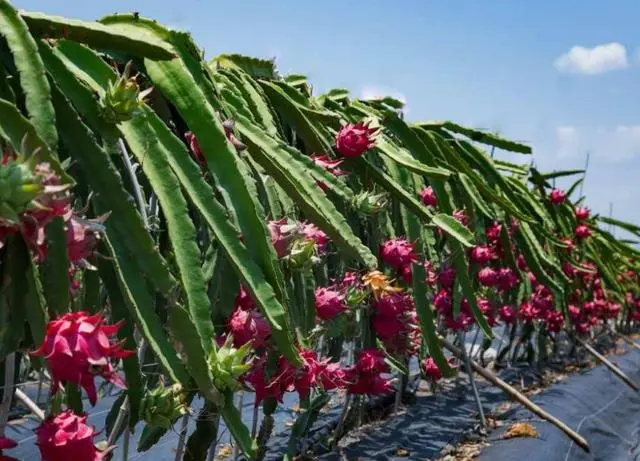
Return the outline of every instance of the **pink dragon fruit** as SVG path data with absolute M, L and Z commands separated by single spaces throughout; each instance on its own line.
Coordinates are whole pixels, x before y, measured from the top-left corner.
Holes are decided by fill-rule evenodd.
M 437 199 L 434 191 L 431 186 L 425 186 L 421 192 L 420 197 L 424 205 L 432 207 L 437 207 Z
M 549 195 L 549 198 L 552 204 L 557 205 L 561 204 L 565 202 L 567 198 L 566 193 L 562 190 L 555 188 L 553 188 Z
M 580 239 L 584 239 L 589 237 L 593 234 L 591 230 L 587 225 L 581 224 L 575 227 L 575 234 L 576 238 Z
M 339 291 L 329 288 L 323 287 L 321 288 L 317 288 L 315 292 L 315 304 L 317 316 L 322 320 L 329 320 L 344 312 L 347 308 L 345 301 L 345 296 Z
M 453 267 L 447 266 L 449 267 L 441 267 L 440 271 L 438 275 L 438 281 L 441 286 L 446 288 L 450 288 L 454 285 L 456 276 L 456 272 Z
M 336 137 L 335 143 L 337 151 L 343 156 L 349 158 L 359 157 L 375 145 L 375 139 L 378 129 L 369 127 L 368 123 L 361 122 L 356 124 L 346 124 L 341 128 Z
M 584 221 L 590 218 L 590 211 L 588 208 L 584 207 L 577 207 L 575 211 L 575 216 L 578 221 Z
M 386 363 L 384 354 L 379 349 L 373 348 L 365 348 L 358 352 L 356 363 L 356 368 L 361 373 L 373 374 L 380 373 L 388 373 L 390 369 L 389 365 Z
M 382 246 L 380 252 L 381 257 L 384 262 L 395 269 L 400 270 L 404 267 L 409 265 L 412 263 L 417 261 L 417 256 L 414 249 L 414 244 L 402 238 L 395 238 L 386 241 Z
M 513 306 L 508 305 L 504 305 L 499 309 L 498 314 L 500 318 L 505 324 L 509 325 L 515 323 L 517 319 L 517 314 Z
M 479 282 L 481 286 L 489 287 L 496 286 L 499 282 L 499 273 L 494 269 L 489 267 L 485 267 L 478 272 L 477 277 Z
M 114 325 L 105 325 L 103 316 L 99 314 L 93 315 L 81 311 L 65 314 L 61 317 L 48 323 L 43 343 L 32 355 L 44 356 L 51 370 L 52 378 L 51 392 L 55 395 L 61 382 L 69 382 L 76 383 L 84 388 L 92 405 L 96 404 L 97 396 L 94 379 L 98 374 L 111 383 L 124 388 L 124 383 L 113 369 L 110 359 L 120 359 L 133 355 L 134 351 L 123 350 L 121 343 L 112 343 L 108 338 L 116 334 L 124 323 L 120 322 Z
M 486 264 L 494 259 L 496 255 L 495 254 L 491 247 L 485 246 L 476 246 L 471 249 L 470 253 L 470 257 L 471 261 L 477 264 L 482 265 Z
M 347 370 L 341 367 L 340 363 L 336 362 L 332 362 L 327 364 L 321 372 L 320 377 L 322 388 L 326 391 L 343 388 L 347 385 L 349 376 Z
M 237 307 L 231 315 L 228 322 L 229 331 L 233 337 L 234 346 L 238 348 L 249 342 L 253 341 L 254 348 L 261 348 L 265 346 L 268 339 L 271 335 L 271 328 L 268 322 L 261 313 L 254 310 L 243 310 Z
M 99 461 L 103 459 L 103 454 L 94 446 L 94 437 L 97 435 L 94 428 L 86 424 L 87 416 L 79 416 L 67 409 L 56 416 L 49 416 L 35 431 L 37 439 L 37 444 L 43 461 L 67 461 L 71 460 L 82 461 Z

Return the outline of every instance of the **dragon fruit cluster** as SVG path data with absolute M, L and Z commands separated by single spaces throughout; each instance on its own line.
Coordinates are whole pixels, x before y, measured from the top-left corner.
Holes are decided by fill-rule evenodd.
M 398 292 L 384 295 L 373 303 L 374 313 L 372 326 L 377 336 L 384 344 L 387 350 L 398 355 L 410 356 L 418 353 L 420 345 L 421 331 L 413 297 L 406 293 Z
M 267 361 L 265 357 L 254 360 L 252 368 L 243 378 L 244 382 L 256 392 L 256 405 L 269 397 L 282 403 L 285 392 L 297 392 L 301 398 L 307 397 L 314 388 L 325 390 L 344 389 L 351 393 L 376 395 L 388 392 L 391 388 L 388 380 L 379 375 L 390 370 L 384 360 L 384 356 L 378 349 L 367 349 L 361 351 L 355 364 L 350 367 L 343 367 L 337 362 L 332 362 L 328 359 L 320 360 L 315 351 L 308 349 L 301 349 L 299 353 L 302 360 L 302 366 L 296 368 L 283 355 L 278 358 L 275 371 L 270 373 L 267 366 Z

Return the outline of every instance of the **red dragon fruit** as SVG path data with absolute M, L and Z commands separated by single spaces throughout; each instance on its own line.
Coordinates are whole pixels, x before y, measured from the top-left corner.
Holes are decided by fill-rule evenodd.
M 32 354 L 38 356 L 44 356 L 47 361 L 52 373 L 52 381 L 51 392 L 55 395 L 61 382 L 69 382 L 76 383 L 84 388 L 93 406 L 96 402 L 97 396 L 94 379 L 97 374 L 110 382 L 124 388 L 124 383 L 113 369 L 110 359 L 119 359 L 129 357 L 134 351 L 123 350 L 121 343 L 111 343 L 109 337 L 114 336 L 122 326 L 122 322 L 112 325 L 105 325 L 103 316 L 99 314 L 93 315 L 82 312 L 66 313 L 61 317 L 48 323 L 43 344 Z
M 578 221 L 584 221 L 590 218 L 590 211 L 588 208 L 584 207 L 577 207 L 575 211 L 575 216 Z
M 347 308 L 345 301 L 345 296 L 339 291 L 329 288 L 323 287 L 321 288 L 317 288 L 315 292 L 315 304 L 317 316 L 322 320 L 329 320 L 344 312 Z
M 384 262 L 395 269 L 400 270 L 404 267 L 409 265 L 412 263 L 417 261 L 417 256 L 414 248 L 414 244 L 402 238 L 395 238 L 386 241 L 382 246 L 380 252 L 381 257 Z
M 471 249 L 470 253 L 470 257 L 471 261 L 479 265 L 483 265 L 491 261 L 495 258 L 495 254 L 493 250 L 489 247 L 485 246 L 476 246 Z
M 268 339 L 271 335 L 271 328 L 267 320 L 258 312 L 254 310 L 243 310 L 237 307 L 231 315 L 229 319 L 228 325 L 230 332 L 233 337 L 234 346 L 238 348 L 252 341 L 255 348 L 260 348 L 265 346 Z
M 517 319 L 517 314 L 513 306 L 508 305 L 504 305 L 499 309 L 498 314 L 501 320 L 507 325 L 515 323 Z
M 580 239 L 584 239 L 591 236 L 592 232 L 590 228 L 587 225 L 581 224 L 575 227 L 575 234 L 576 238 Z
M 294 240 L 300 236 L 300 227 L 296 224 L 290 224 L 287 218 L 269 221 L 267 225 L 270 233 L 272 243 L 276 251 L 277 257 L 282 258 L 288 254 L 290 247 Z
M 435 382 L 440 380 L 443 378 L 443 374 L 433 358 L 429 357 L 422 361 L 422 366 L 425 372 L 426 376 L 430 379 Z M 447 360 L 451 367 L 455 368 L 454 361 L 453 357 Z
M 354 124 L 347 124 L 343 126 L 337 134 L 335 143 L 337 151 L 343 156 L 349 158 L 358 157 L 362 155 L 368 150 L 374 146 L 375 142 L 374 137 L 378 130 L 377 128 L 370 128 L 368 123 L 360 123 Z
M 333 362 L 326 365 L 326 367 L 320 372 L 320 377 L 322 388 L 326 391 L 343 388 L 348 384 L 348 371 L 341 367 L 340 363 L 336 362 Z
M 562 190 L 555 188 L 553 188 L 549 195 L 549 198 L 552 204 L 557 205 L 561 204 L 565 202 L 567 197 L 565 192 Z
M 437 205 L 437 199 L 434 191 L 431 186 L 425 186 L 421 192 L 420 195 L 423 204 L 427 205 L 425 206 L 436 207 Z
M 478 272 L 477 276 L 479 283 L 483 286 L 487 287 L 491 287 L 497 285 L 499 281 L 499 275 L 497 271 L 489 267 L 485 267 Z
M 450 288 L 454 285 L 456 276 L 456 272 L 454 268 L 450 266 L 444 266 L 446 267 L 441 267 L 438 276 L 438 281 L 441 286 L 446 288 Z
M 501 232 L 502 226 L 499 222 L 494 222 L 486 228 L 485 232 L 488 242 L 493 243 L 497 243 L 500 239 Z
M 103 454 L 94 446 L 95 429 L 86 424 L 87 416 L 79 416 L 67 410 L 55 416 L 49 416 L 35 431 L 38 445 L 43 461 L 99 461 L 103 459 Z
M 379 349 L 373 348 L 365 348 L 358 352 L 356 363 L 356 368 L 361 373 L 375 374 L 376 373 L 386 373 L 390 371 L 390 366 L 386 363 L 384 354 Z

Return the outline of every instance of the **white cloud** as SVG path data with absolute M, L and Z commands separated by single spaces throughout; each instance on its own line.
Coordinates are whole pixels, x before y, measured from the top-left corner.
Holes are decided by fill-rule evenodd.
M 407 101 L 406 96 L 401 92 L 388 87 L 376 85 L 366 85 L 360 90 L 360 95 L 361 99 L 378 99 L 389 96 L 394 98 L 400 101 L 406 105 Z M 405 110 L 406 113 L 406 107 Z
M 592 48 L 588 48 L 580 46 L 575 46 L 555 60 L 554 65 L 559 72 L 592 75 L 600 74 L 629 67 L 629 61 L 626 48 L 622 44 L 615 42 L 598 45 Z
M 567 158 L 574 157 L 578 152 L 580 141 L 579 133 L 577 128 L 573 126 L 560 126 L 556 128 L 557 151 L 559 158 Z
M 640 157 L 640 124 L 635 125 L 619 125 L 612 128 L 579 128 L 572 126 L 560 126 L 556 128 L 556 149 L 557 157 L 561 159 L 569 159 L 583 157 L 587 151 L 609 163 L 623 162 Z

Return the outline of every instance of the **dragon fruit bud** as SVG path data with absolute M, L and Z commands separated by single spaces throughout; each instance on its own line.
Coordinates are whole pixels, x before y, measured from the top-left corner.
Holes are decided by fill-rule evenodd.
M 254 348 L 260 348 L 265 346 L 268 339 L 271 335 L 271 328 L 268 322 L 261 313 L 251 310 L 243 310 L 237 307 L 231 315 L 228 322 L 228 326 L 233 339 L 234 346 L 239 347 L 253 341 Z
M 180 384 L 176 384 L 170 387 L 165 387 L 161 381 L 156 388 L 147 392 L 141 400 L 139 411 L 140 419 L 144 421 L 150 426 L 168 429 L 175 420 L 187 413 L 187 408 L 185 402 L 185 397 Z
M 103 455 L 94 444 L 94 438 L 97 434 L 94 428 L 86 424 L 87 415 L 78 416 L 70 410 L 66 410 L 55 416 L 49 416 L 35 431 L 37 439 L 37 444 L 43 461 L 67 461 L 71 460 L 84 461 L 99 461 L 103 459 Z
M 85 389 L 92 405 L 96 404 L 97 396 L 94 378 L 99 375 L 106 380 L 124 389 L 124 382 L 115 372 L 109 360 L 125 358 L 131 355 L 134 351 L 123 350 L 120 343 L 112 343 L 109 338 L 117 333 L 122 326 L 122 322 L 112 325 L 105 325 L 103 316 L 99 314 L 93 315 L 81 311 L 66 314 L 48 323 L 43 343 L 32 355 L 45 357 L 50 368 L 52 376 L 51 394 L 55 394 L 59 387 L 60 383 L 69 382 L 76 383 Z
M 307 238 L 302 238 L 294 241 L 289 250 L 289 252 L 284 259 L 292 269 L 298 269 L 306 267 L 312 262 L 319 259 L 315 257 L 316 249 L 316 245 L 314 240 Z
M 476 246 L 471 249 L 470 254 L 470 258 L 472 262 L 482 265 L 487 263 L 494 259 L 495 255 L 493 251 L 490 247 L 484 246 Z
M 212 351 L 208 359 L 208 363 L 211 374 L 213 378 L 213 383 L 216 389 L 223 391 L 227 390 L 236 391 L 241 389 L 241 381 L 243 377 L 253 366 L 247 359 L 252 350 L 252 345 L 251 341 L 247 341 L 242 347 L 238 348 L 233 347 L 234 338 L 230 334 L 226 339 L 224 345 L 216 351 Z
M 549 195 L 549 198 L 552 204 L 557 205 L 564 203 L 566 200 L 566 193 L 562 190 L 555 188 L 553 188 Z
M 362 155 L 368 150 L 374 146 L 375 142 L 374 138 L 379 128 L 370 128 L 368 124 L 362 122 L 355 124 L 347 124 L 342 127 L 336 136 L 335 145 L 338 152 L 343 156 L 349 158 L 358 157 Z
M 46 210 L 48 197 L 66 191 L 68 186 L 60 184 L 60 179 L 51 169 L 48 163 L 38 163 L 39 148 L 32 152 L 23 155 L 7 150 L 3 156 L 3 160 L 0 164 L 0 222 L 16 225 L 20 223 L 20 215 L 29 210 Z M 26 151 L 26 137 L 23 141 L 21 149 Z
M 399 270 L 408 265 L 418 260 L 414 250 L 414 244 L 402 238 L 395 238 L 386 241 L 382 246 L 380 254 L 383 261 L 390 266 Z
M 315 292 L 315 301 L 316 313 L 319 318 L 323 320 L 329 320 L 335 317 L 345 311 L 347 307 L 345 303 L 345 296 L 339 291 L 328 288 L 317 288 Z
M 575 234 L 576 238 L 581 239 L 583 239 L 592 236 L 592 231 L 587 225 L 581 224 L 575 228 Z
M 425 186 L 420 193 L 420 197 L 423 204 L 427 206 L 433 207 L 437 207 L 437 199 L 434 191 L 432 186 Z
M 130 61 L 125 67 L 124 72 L 114 81 L 109 82 L 109 86 L 104 94 L 101 98 L 99 103 L 102 117 L 109 123 L 114 124 L 129 120 L 142 110 L 144 99 L 153 89 L 149 88 L 141 92 L 138 84 L 136 80 L 137 76 L 130 77 L 132 62 Z
M 376 193 L 365 191 L 363 191 L 355 196 L 354 202 L 355 208 L 364 215 L 369 216 L 373 216 L 386 209 L 389 202 L 388 197 L 385 193 Z
M 590 215 L 590 211 L 588 208 L 584 207 L 577 207 L 575 211 L 575 216 L 578 221 L 583 221 L 589 219 Z

